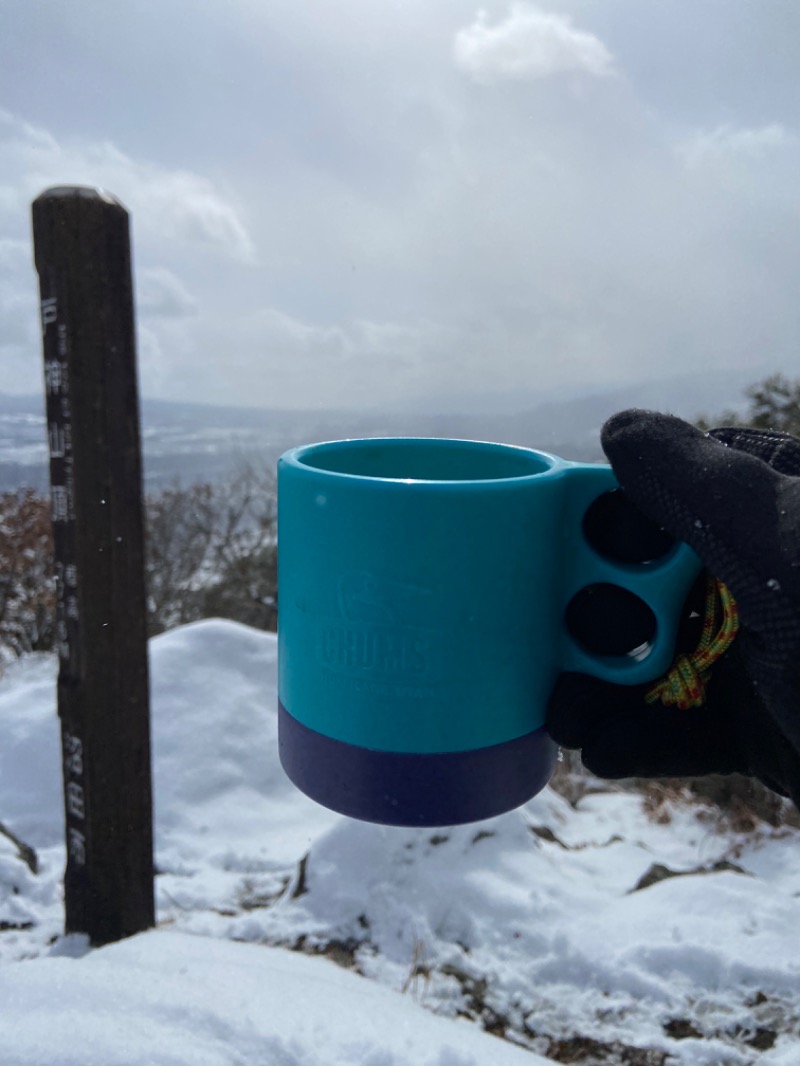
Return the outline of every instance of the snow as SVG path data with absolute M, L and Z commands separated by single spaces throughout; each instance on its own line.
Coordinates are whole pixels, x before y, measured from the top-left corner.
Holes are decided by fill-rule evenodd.
M 279 766 L 276 747 L 276 638 L 228 622 L 206 621 L 172 631 L 151 641 L 151 661 L 158 929 L 94 951 L 79 937 L 62 937 L 61 879 L 64 857 L 54 659 L 33 654 L 11 665 L 1 680 L 0 820 L 38 853 L 38 873 L 31 872 L 12 841 L 0 836 L 0 1061 L 5 1064 L 274 1064 L 278 1066 L 462 1066 L 562 1061 L 611 1064 L 637 1061 L 674 1066 L 797 1066 L 800 1057 L 800 832 L 764 825 L 746 834 L 717 823 L 704 808 L 673 802 L 649 817 L 639 794 L 614 788 L 586 793 L 574 806 L 549 788 L 521 809 L 479 824 L 433 830 L 391 828 L 350 821 L 317 806 L 292 787 Z M 634 1049 L 649 1049 L 651 1058 L 633 1059 Z
M 29 1066 L 57 1063 L 61 1066 L 129 1066 L 133 1063 L 185 1066 L 262 1063 L 277 1066 L 340 1066 L 355 1063 L 365 1066 L 398 1066 L 409 1062 L 425 1066 L 475 1066 L 490 1061 L 502 1066 L 523 1066 L 531 1061 L 529 1054 L 474 1031 L 474 1025 L 446 1021 L 420 1009 L 412 1000 L 338 969 L 331 963 L 274 949 L 203 939 L 175 932 L 153 932 L 91 953 L 84 958 L 52 957 L 0 970 L 0 993 L 5 1007 L 0 1022 L 0 1040 L 5 1062 Z

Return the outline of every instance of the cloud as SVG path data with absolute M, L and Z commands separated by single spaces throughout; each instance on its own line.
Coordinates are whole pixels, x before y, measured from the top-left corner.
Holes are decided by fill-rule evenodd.
M 512 5 L 507 18 L 491 26 L 485 11 L 480 11 L 473 22 L 456 33 L 453 53 L 456 66 L 479 83 L 489 83 L 502 80 L 537 80 L 563 74 L 582 73 L 598 77 L 613 74 L 613 57 L 603 42 L 590 33 L 575 28 L 568 17 L 542 11 L 530 5 L 520 3 Z
M 38 309 L 38 293 L 29 242 L 21 239 L 0 237 L 0 367 L 0 391 L 18 392 L 33 391 L 41 387 L 40 331 Z
M 20 270 L 23 266 L 30 269 L 31 263 L 29 246 L 25 241 L 9 238 L 0 237 L 0 274 L 4 274 L 7 270 L 10 274 Z
M 343 361 L 352 354 L 352 343 L 345 330 L 335 325 L 321 325 L 304 322 L 276 308 L 265 308 L 255 314 L 252 320 L 252 328 L 261 350 L 270 355 L 278 355 L 293 364 L 300 360 L 312 363 L 320 361 L 324 364 Z
M 17 190 L 8 186 L 0 186 L 0 219 L 5 219 L 19 213 L 22 207 L 21 199 Z
M 126 10 L 98 18 L 98 6 L 80 0 L 49 34 L 23 3 L 28 39 L 0 38 L 0 95 L 11 113 L 0 115 L 0 237 L 29 244 L 30 201 L 44 186 L 72 181 L 103 186 L 120 197 L 132 214 L 143 394 L 237 403 L 294 406 L 417 405 L 417 396 L 458 410 L 461 394 L 542 398 L 551 389 L 584 391 L 713 365 L 726 388 L 730 371 L 761 359 L 793 374 L 799 342 L 794 281 L 800 269 L 796 177 L 800 154 L 796 44 L 783 13 L 753 17 L 751 0 L 732 0 L 724 26 L 689 0 L 659 6 L 654 18 L 638 18 L 641 1 L 455 0 L 382 5 L 366 0 L 311 4 L 235 0 L 197 20 L 185 0 L 166 0 L 151 18 Z M 35 326 L 36 275 L 20 244 L 2 276 L 0 331 Z M 26 357 L 1 363 L 16 383 L 41 377 L 39 342 L 34 334 Z M 126 46 L 110 79 L 102 45 L 121 37 Z M 38 55 L 42 78 L 26 80 L 22 56 Z
M 48 131 L 24 121 L 6 111 L 0 110 L 0 172 L 12 179 L 21 200 L 23 194 L 30 200 L 48 187 L 56 185 L 88 185 L 107 189 L 120 199 L 136 217 L 137 229 L 158 240 L 165 239 L 208 248 L 242 262 L 253 263 L 256 259 L 254 246 L 240 212 L 227 195 L 205 176 L 183 169 L 175 170 L 131 158 L 109 141 L 59 141 Z M 0 205 L 14 203 L 8 193 L 0 199 Z
M 137 310 L 144 315 L 165 318 L 178 318 L 197 314 L 197 302 L 182 282 L 170 271 L 162 267 L 153 267 L 137 271 L 136 300 Z
M 139 210 L 144 217 L 150 216 L 167 236 L 171 234 L 190 242 L 205 244 L 226 251 L 231 257 L 246 263 L 255 263 L 256 258 L 254 246 L 236 208 L 224 198 L 207 178 L 185 171 L 165 173 L 154 167 L 139 166 L 137 176 L 139 183 L 138 196 L 141 202 Z
M 685 164 L 690 167 L 696 166 L 708 161 L 715 161 L 733 158 L 758 160 L 775 151 L 798 145 L 798 138 L 779 123 L 773 123 L 757 128 L 748 128 L 725 124 L 708 131 L 697 131 L 679 145 L 678 151 Z
M 204 334 L 205 348 L 186 346 L 182 356 L 187 368 L 204 380 L 214 379 L 214 398 L 219 402 L 243 402 L 242 381 L 248 384 L 247 398 L 279 397 L 283 405 L 301 408 L 325 404 L 344 408 L 392 402 L 408 387 L 424 393 L 432 370 L 457 343 L 457 334 L 441 324 L 424 319 L 408 324 L 364 318 L 323 322 L 293 315 L 275 307 L 264 307 L 225 323 L 201 320 L 196 327 Z M 182 371 L 175 365 L 170 372 L 177 381 Z M 219 358 L 218 352 L 225 351 L 224 361 Z M 175 343 L 170 348 L 174 363 Z
M 38 321 L 37 298 L 30 248 L 27 242 L 8 238 L 0 238 L 0 346 L 24 346 L 34 339 L 38 339 Z
M 442 328 L 426 322 L 413 325 L 360 319 L 334 324 L 311 323 L 289 315 L 275 308 L 265 308 L 255 313 L 250 320 L 251 342 L 272 359 L 294 372 L 299 371 L 303 374 L 333 366 L 341 373 L 351 366 L 358 375 L 371 366 L 384 374 L 397 369 L 409 370 L 419 365 L 433 345 L 439 346 L 444 338 Z

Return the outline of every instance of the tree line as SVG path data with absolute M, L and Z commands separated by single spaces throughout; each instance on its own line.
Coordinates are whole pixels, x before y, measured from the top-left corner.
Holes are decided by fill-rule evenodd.
M 712 418 L 703 415 L 697 419 L 698 427 L 704 429 L 725 426 L 747 427 L 787 433 L 800 437 L 800 379 L 791 380 L 779 372 L 747 388 L 745 393 L 749 404 L 744 414 L 728 409 Z
M 222 483 L 176 484 L 145 497 L 145 529 L 148 630 L 150 636 L 205 617 L 224 617 L 264 630 L 277 628 L 277 562 L 276 493 L 273 473 L 254 462 L 242 460 L 231 477 Z M 28 487 L 0 494 L 0 660 L 36 651 L 50 651 L 54 647 L 56 598 L 50 498 Z

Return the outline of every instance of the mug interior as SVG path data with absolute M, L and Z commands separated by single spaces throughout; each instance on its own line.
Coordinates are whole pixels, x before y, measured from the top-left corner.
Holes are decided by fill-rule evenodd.
M 372 478 L 407 481 L 451 481 L 500 480 L 533 476 L 549 471 L 555 462 L 548 456 L 525 448 L 499 444 L 459 440 L 412 438 L 378 438 L 332 442 L 305 448 L 297 460 L 308 467 L 333 473 Z

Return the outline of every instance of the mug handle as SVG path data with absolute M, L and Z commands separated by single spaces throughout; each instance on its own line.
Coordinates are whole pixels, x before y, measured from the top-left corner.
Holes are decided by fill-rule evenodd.
M 682 609 L 692 586 L 703 566 L 699 558 L 685 543 L 677 542 L 660 558 L 646 563 L 621 563 L 603 557 L 590 544 L 583 531 L 584 516 L 592 503 L 602 495 L 619 487 L 610 466 L 573 463 L 566 469 L 564 536 L 568 543 L 565 547 L 565 555 L 572 563 L 564 587 L 563 611 L 577 593 L 591 585 L 608 584 L 620 587 L 642 600 L 655 615 L 656 631 L 645 654 L 608 656 L 594 653 L 584 648 L 569 632 L 564 621 L 561 660 L 562 670 L 591 674 L 599 679 L 619 684 L 634 685 L 653 681 L 668 671 L 674 659 L 676 639 Z

